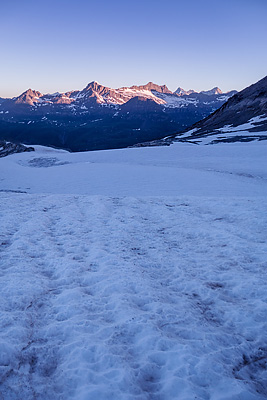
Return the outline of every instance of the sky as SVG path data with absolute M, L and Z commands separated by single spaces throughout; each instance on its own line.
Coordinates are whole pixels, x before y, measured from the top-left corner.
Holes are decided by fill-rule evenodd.
M 106 86 L 114 88 L 123 86 L 140 85 L 152 81 L 160 85 L 165 84 L 173 91 L 180 87 L 185 89 L 206 90 L 218 85 L 224 92 L 234 89 L 240 90 L 264 77 L 267 73 L 267 0 L 261 0 L 120 0 L 1 0 L 0 25 L 0 97 L 13 97 L 30 88 L 46 93 L 61 92 L 77 89 L 81 90 L 90 82 L 95 80 Z

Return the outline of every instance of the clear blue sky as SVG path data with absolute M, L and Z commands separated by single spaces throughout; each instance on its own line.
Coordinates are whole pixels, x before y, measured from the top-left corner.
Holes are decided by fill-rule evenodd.
M 206 90 L 218 85 L 224 91 L 232 89 L 240 90 L 267 75 L 267 0 L 261 0 L 84 0 L 5 0 L 1 2 L 0 25 L 0 71 L 1 75 L 0 97 L 13 97 L 31 87 L 44 93 L 77 89 L 82 89 L 89 81 L 96 80 L 107 86 L 114 87 L 142 84 L 152 81 L 159 84 L 165 84 L 173 91 L 179 86 L 185 89 Z

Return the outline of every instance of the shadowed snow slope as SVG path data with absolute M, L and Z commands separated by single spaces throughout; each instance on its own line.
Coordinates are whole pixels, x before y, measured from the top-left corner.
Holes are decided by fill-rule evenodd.
M 11 400 L 173 400 L 264 400 L 267 395 L 267 344 L 267 308 L 266 260 L 267 190 L 266 144 L 256 143 L 209 146 L 178 144 L 170 146 L 75 154 L 37 147 L 36 152 L 18 154 L 0 159 L 0 263 L 1 267 L 0 294 L 1 307 L 0 330 L 0 398 Z

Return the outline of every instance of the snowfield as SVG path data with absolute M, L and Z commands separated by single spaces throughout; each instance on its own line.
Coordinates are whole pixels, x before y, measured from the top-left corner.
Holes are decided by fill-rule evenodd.
M 1 299 L 0 328 L 0 399 L 9 400 L 220 400 L 258 400 L 267 398 L 267 248 L 266 244 L 267 222 L 267 144 L 263 142 L 202 146 L 176 143 L 169 147 L 154 147 L 82 153 L 72 153 L 36 146 L 36 152 L 17 154 L 0 159 L 0 293 Z

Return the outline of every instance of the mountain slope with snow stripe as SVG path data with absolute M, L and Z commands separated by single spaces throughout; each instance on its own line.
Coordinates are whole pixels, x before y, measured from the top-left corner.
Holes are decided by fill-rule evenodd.
M 267 140 L 267 76 L 246 88 L 229 99 L 223 106 L 206 118 L 193 125 L 190 130 L 185 132 L 177 137 L 178 139 L 194 141 L 197 143 L 211 143 L 240 141 L 263 140 Z

